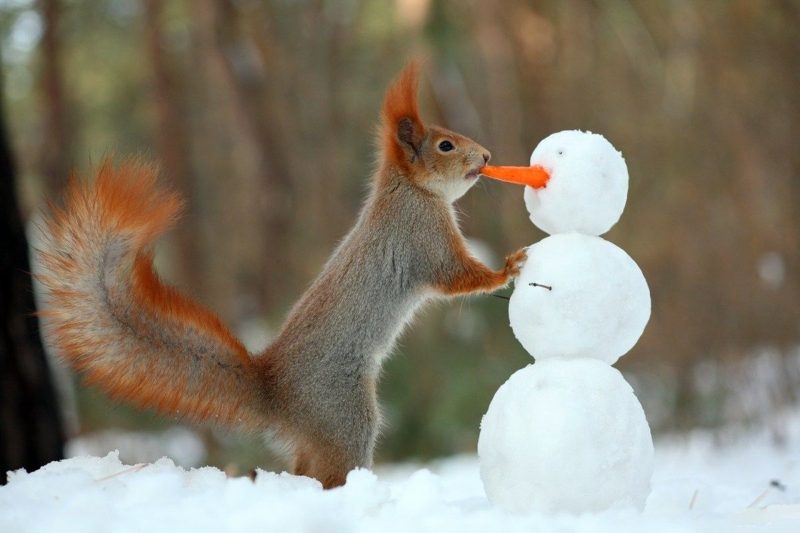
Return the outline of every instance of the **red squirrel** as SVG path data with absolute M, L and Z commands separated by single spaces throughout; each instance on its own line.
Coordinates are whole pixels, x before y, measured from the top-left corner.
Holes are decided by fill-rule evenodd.
M 175 221 L 182 204 L 180 197 L 159 185 L 155 167 L 131 160 L 116 168 L 107 161 L 99 169 L 93 184 L 70 182 L 62 208 L 52 207 L 47 219 L 40 256 L 49 340 L 67 363 L 113 397 L 169 415 L 251 431 L 273 431 L 293 452 L 292 473 L 314 477 L 327 488 L 343 485 L 348 472 L 355 467 L 370 467 L 380 422 L 376 385 L 381 364 L 414 312 L 427 298 L 493 291 L 508 284 L 526 258 L 524 249 L 507 256 L 503 270 L 494 271 L 470 255 L 451 204 L 475 184 L 491 153 L 471 139 L 420 120 L 416 98 L 418 69 L 412 62 L 386 91 L 379 132 L 379 165 L 372 178 L 371 191 L 355 225 L 292 310 L 272 344 L 262 354 L 250 354 L 214 314 L 162 283 L 153 269 L 151 245 Z

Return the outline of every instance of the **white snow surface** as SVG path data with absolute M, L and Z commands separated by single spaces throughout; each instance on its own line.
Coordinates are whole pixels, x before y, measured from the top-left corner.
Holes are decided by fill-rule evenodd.
M 282 474 L 260 472 L 255 484 L 246 478 L 228 478 L 217 468 L 183 470 L 165 458 L 153 464 L 124 465 L 113 452 L 104 457 L 79 457 L 53 463 L 33 473 L 13 473 L 8 485 L 0 487 L 0 532 L 217 532 L 221 531 L 340 532 L 503 532 L 541 531 L 610 533 L 643 532 L 797 532 L 800 525 L 800 417 L 795 413 L 777 415 L 771 424 L 785 429 L 786 444 L 776 448 L 770 433 L 737 433 L 722 446 L 712 434 L 700 431 L 656 442 L 652 490 L 643 513 L 622 509 L 583 514 L 510 513 L 490 504 L 484 495 L 476 456 L 456 457 L 427 465 L 402 465 L 378 469 L 378 476 L 367 470 L 354 471 L 343 488 L 324 492 L 314 480 Z
M 653 445 L 649 427 L 640 403 L 618 370 L 597 359 L 550 359 L 519 369 L 497 391 L 482 421 L 478 447 L 481 475 L 489 500 L 500 507 L 512 511 L 573 512 L 601 511 L 611 508 L 643 508 L 650 489 L 649 483 L 653 468 Z
M 568 130 L 552 134 L 540 142 L 531 154 L 530 165 L 540 165 L 550 173 L 550 178 L 546 186 L 539 189 L 525 187 L 524 198 L 532 222 L 545 232 L 551 234 L 575 232 L 593 235 L 600 235 L 608 231 L 619 219 L 626 203 L 628 188 L 628 171 L 623 156 L 602 135 L 575 130 Z
M 528 247 L 528 259 L 515 283 L 515 289 L 509 301 L 509 321 L 514 334 L 523 346 L 537 361 L 552 358 L 595 358 L 612 364 L 631 349 L 640 337 L 650 317 L 651 305 L 649 288 L 640 269 L 627 253 L 615 245 L 599 237 L 570 233 L 550 236 Z

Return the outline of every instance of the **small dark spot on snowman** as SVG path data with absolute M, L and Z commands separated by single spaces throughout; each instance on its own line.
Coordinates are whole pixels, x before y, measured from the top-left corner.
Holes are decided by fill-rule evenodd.
M 780 480 L 774 479 L 769 482 L 770 487 L 775 488 L 781 491 L 786 491 L 787 487 Z
M 557 154 L 559 157 L 563 157 L 564 155 L 564 151 L 563 149 L 559 149 L 557 152 Z

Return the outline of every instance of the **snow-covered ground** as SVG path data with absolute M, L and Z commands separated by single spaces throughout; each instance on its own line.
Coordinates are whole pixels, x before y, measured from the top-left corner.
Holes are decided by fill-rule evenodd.
M 12 532 L 233 531 L 413 531 L 460 532 L 513 531 L 660 532 L 800 531 L 800 414 L 777 416 L 770 425 L 780 429 L 781 444 L 774 443 L 774 431 L 750 432 L 731 430 L 723 440 L 706 432 L 656 441 L 656 464 L 651 493 L 644 512 L 621 510 L 579 516 L 531 514 L 511 515 L 492 507 L 485 498 L 475 456 L 456 457 L 426 465 L 399 465 L 352 472 L 345 487 L 324 492 L 315 480 L 260 471 L 255 482 L 245 477 L 229 478 L 216 468 L 182 469 L 166 458 L 151 464 L 127 465 L 120 462 L 115 452 L 103 457 L 77 457 L 48 465 L 33 473 L 13 472 L 7 485 L 0 488 L 0 532 Z

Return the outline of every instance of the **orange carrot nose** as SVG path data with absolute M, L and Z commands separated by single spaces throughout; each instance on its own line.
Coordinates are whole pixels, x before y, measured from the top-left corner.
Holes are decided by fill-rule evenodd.
M 479 171 L 484 175 L 490 178 L 511 183 L 526 185 L 535 188 L 544 188 L 550 179 L 550 173 L 542 167 L 538 165 L 525 167 L 503 166 L 485 166 Z

